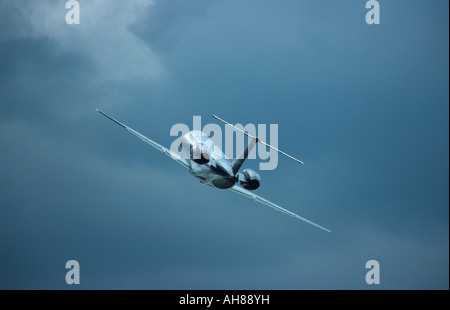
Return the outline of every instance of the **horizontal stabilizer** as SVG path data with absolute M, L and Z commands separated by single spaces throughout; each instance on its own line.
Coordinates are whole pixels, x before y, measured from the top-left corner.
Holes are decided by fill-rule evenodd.
M 251 135 L 243 130 L 229 123 L 215 115 L 211 115 L 214 116 L 212 117 L 230 126 L 236 130 L 242 133 L 250 138 L 255 139 L 256 139 L 257 142 L 270 148 L 287 157 L 301 164 L 304 164 L 304 162 L 298 159 L 297 159 L 290 155 L 274 147 L 263 141 L 259 138 L 252 135 Z

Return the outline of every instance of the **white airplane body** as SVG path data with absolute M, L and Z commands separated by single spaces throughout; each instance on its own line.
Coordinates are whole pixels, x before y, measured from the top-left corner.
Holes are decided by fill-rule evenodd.
M 238 171 L 252 149 L 258 142 L 276 150 L 282 154 L 298 162 L 302 162 L 262 141 L 257 137 L 252 136 L 236 127 L 213 115 L 213 117 L 221 121 L 239 131 L 245 134 L 249 137 L 249 143 L 244 152 L 241 156 L 233 160 L 228 158 L 217 145 L 215 145 L 211 138 L 200 131 L 194 130 L 187 132 L 181 139 L 179 147 L 180 154 L 173 152 L 141 134 L 124 124 L 97 109 L 98 112 L 108 118 L 145 142 L 171 158 L 177 162 L 186 169 L 201 182 L 210 186 L 221 189 L 226 189 L 242 195 L 283 213 L 308 223 L 328 232 L 329 230 L 321 226 L 275 204 L 251 192 L 259 187 L 260 183 L 260 176 L 254 171 L 250 169 L 245 169 L 241 172 Z

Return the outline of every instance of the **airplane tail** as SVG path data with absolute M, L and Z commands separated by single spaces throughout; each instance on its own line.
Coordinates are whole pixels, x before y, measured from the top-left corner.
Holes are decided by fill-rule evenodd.
M 243 154 L 236 159 L 233 163 L 233 173 L 236 174 L 239 170 L 242 165 L 247 158 L 249 153 L 258 142 L 266 146 L 295 161 L 301 164 L 305 164 L 300 160 L 299 160 L 288 154 L 270 145 L 263 141 L 259 138 L 255 136 L 251 135 L 245 131 L 229 123 L 213 114 L 212 117 L 222 122 L 249 137 L 249 143 L 245 150 Z
M 245 152 L 238 157 L 238 158 L 233 161 L 232 166 L 233 174 L 235 174 L 236 175 L 242 165 L 246 159 L 247 159 L 248 155 L 259 140 L 259 138 L 258 137 L 252 138 L 249 137 L 249 143 L 244 151 Z

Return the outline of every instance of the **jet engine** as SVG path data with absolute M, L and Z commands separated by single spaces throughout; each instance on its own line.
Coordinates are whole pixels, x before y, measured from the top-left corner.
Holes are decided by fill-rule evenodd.
M 246 189 L 251 190 L 256 190 L 260 185 L 260 178 L 259 174 L 254 171 L 250 169 L 245 169 L 240 173 L 239 174 L 239 179 L 240 185 Z
M 211 158 L 211 153 L 210 149 L 204 144 L 200 143 L 193 146 L 191 146 L 190 157 L 196 163 L 201 165 L 205 164 L 209 162 Z

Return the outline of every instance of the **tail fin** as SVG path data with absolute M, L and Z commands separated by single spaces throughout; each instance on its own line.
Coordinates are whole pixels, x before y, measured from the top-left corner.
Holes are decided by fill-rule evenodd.
M 300 160 L 299 160 L 288 154 L 268 144 L 257 137 L 249 134 L 243 130 L 239 128 L 238 128 L 213 114 L 212 117 L 230 126 L 236 130 L 243 133 L 244 134 L 250 138 L 250 140 L 249 144 L 242 155 L 237 159 L 234 161 L 233 166 L 233 173 L 236 174 L 240 168 L 250 152 L 257 142 L 261 143 L 261 144 L 266 146 L 295 161 L 301 164 L 305 164 Z
M 249 143 L 244 151 L 244 153 L 239 156 L 232 164 L 233 175 L 234 174 L 236 175 L 242 165 L 246 159 L 247 159 L 248 155 L 259 140 L 259 138 L 250 138 L 249 136 Z

